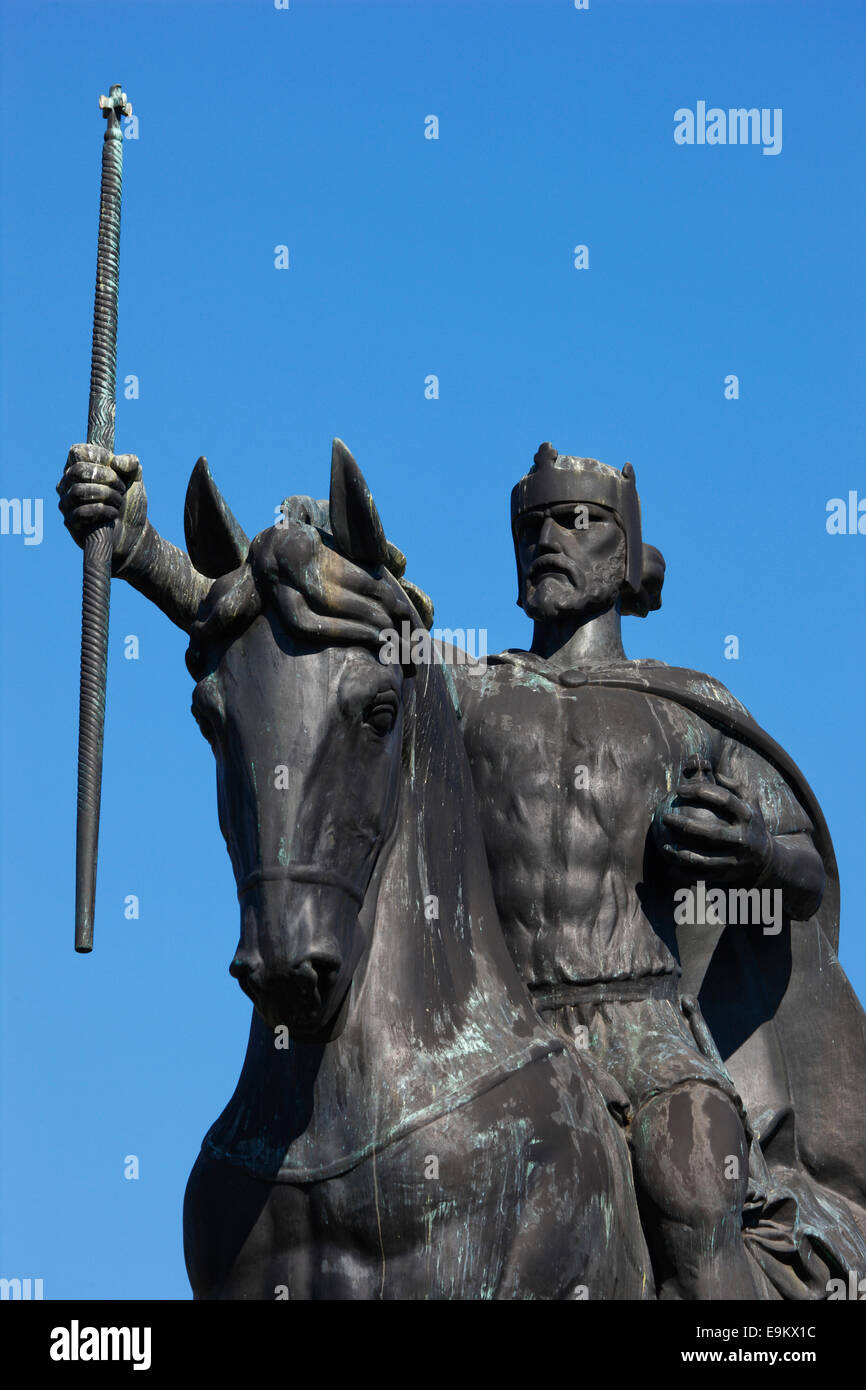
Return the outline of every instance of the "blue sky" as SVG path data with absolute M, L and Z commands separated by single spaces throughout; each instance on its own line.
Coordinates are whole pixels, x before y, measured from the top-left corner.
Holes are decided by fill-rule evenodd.
M 626 651 L 706 671 L 723 680 L 801 765 L 824 806 L 842 870 L 842 965 L 866 996 L 862 827 L 865 535 L 828 536 L 826 502 L 866 486 L 863 458 L 863 7 L 835 0 L 593 1 L 581 12 L 568 0 L 405 0 L 401 3 L 246 0 L 1 4 L 0 445 L 3 496 L 45 500 L 42 544 L 0 535 L 2 661 L 0 1274 L 43 1278 L 46 1297 L 189 1297 L 179 1234 L 183 1188 L 203 1134 L 229 1097 L 243 1058 L 250 1007 L 227 971 L 238 933 L 234 884 L 217 825 L 212 756 L 190 717 L 184 636 L 131 589 L 113 584 L 96 946 L 89 958 L 72 953 L 80 556 L 60 523 L 54 490 L 70 445 L 85 437 L 102 120 L 96 98 L 119 80 L 139 116 L 139 139 L 125 141 L 118 378 L 139 377 L 139 399 L 118 401 L 116 447 L 141 456 L 153 524 L 179 544 L 190 468 L 202 452 L 247 532 L 263 530 L 287 493 L 326 495 L 331 436 L 344 437 L 367 475 L 389 535 L 409 556 L 408 575 L 434 596 L 439 626 L 487 628 L 489 650 L 529 644 L 529 624 L 517 607 L 507 500 L 540 442 L 636 469 L 647 539 L 669 564 L 662 611 L 625 624 Z M 675 145 L 674 111 L 698 103 L 783 110 L 783 147 Z M 139 636 L 140 660 L 123 659 L 125 635 Z M 126 1154 L 140 1158 L 140 1180 L 123 1179 Z M 140 920 L 123 918 L 126 895 L 140 897 Z M 274 269 L 274 247 L 289 246 L 289 270 Z M 575 245 L 589 247 L 589 269 L 573 268 Z M 727 635 L 739 636 L 739 660 L 724 659 Z M 739 400 L 724 399 L 727 375 L 739 377 Z M 423 138 L 429 114 L 439 116 L 439 140 Z M 439 399 L 424 399 L 428 374 L 440 378 Z

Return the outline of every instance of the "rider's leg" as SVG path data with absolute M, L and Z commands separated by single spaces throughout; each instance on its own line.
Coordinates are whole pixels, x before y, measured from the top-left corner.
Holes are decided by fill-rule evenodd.
M 728 1096 L 704 1082 L 688 1081 L 646 1102 L 633 1119 L 631 1132 L 636 1188 L 646 1235 L 655 1270 L 659 1298 L 677 1299 L 752 1299 L 758 1295 L 741 1234 L 743 1208 L 748 1188 L 748 1143 L 737 1108 Z

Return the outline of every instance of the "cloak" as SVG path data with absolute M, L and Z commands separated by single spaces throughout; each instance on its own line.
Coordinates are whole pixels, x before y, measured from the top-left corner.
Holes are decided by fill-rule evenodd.
M 787 918 L 778 938 L 733 925 L 708 934 L 681 927 L 677 935 L 685 992 L 696 994 L 704 1020 L 748 1111 L 751 1126 L 774 1184 L 795 1191 L 804 1226 L 816 1232 L 822 1227 L 840 1238 L 830 1242 L 854 1270 L 862 1268 L 866 1226 L 866 1015 L 837 958 L 840 911 L 839 877 L 831 837 L 817 798 L 797 765 L 719 681 L 698 672 L 651 662 L 635 662 L 608 672 L 587 673 L 588 683 L 630 689 L 680 703 L 728 737 L 752 750 L 776 771 L 812 824 L 812 839 L 823 861 L 827 882 L 819 910 L 805 922 Z M 838 1224 L 852 1229 L 853 1240 L 847 1241 Z

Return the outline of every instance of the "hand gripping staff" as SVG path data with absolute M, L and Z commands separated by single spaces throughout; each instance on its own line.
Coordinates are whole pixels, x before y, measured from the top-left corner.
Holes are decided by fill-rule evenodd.
M 92 950 L 102 770 L 112 543 L 112 524 L 96 526 L 86 537 L 84 545 L 78 770 L 76 872 L 75 950 L 84 953 Z M 103 149 L 87 441 L 114 452 L 118 279 L 123 138 L 119 117 L 133 113 L 125 94 L 117 84 L 98 100 L 106 121 Z

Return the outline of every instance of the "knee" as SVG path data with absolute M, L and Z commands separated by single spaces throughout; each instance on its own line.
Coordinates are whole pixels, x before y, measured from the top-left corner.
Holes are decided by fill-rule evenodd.
M 643 1198 L 668 1217 L 694 1224 L 697 1219 L 715 1224 L 742 1209 L 748 1185 L 748 1143 L 738 1110 L 729 1097 L 712 1087 L 698 1083 L 656 1097 L 640 1110 L 632 1122 L 632 1144 L 636 1182 Z

